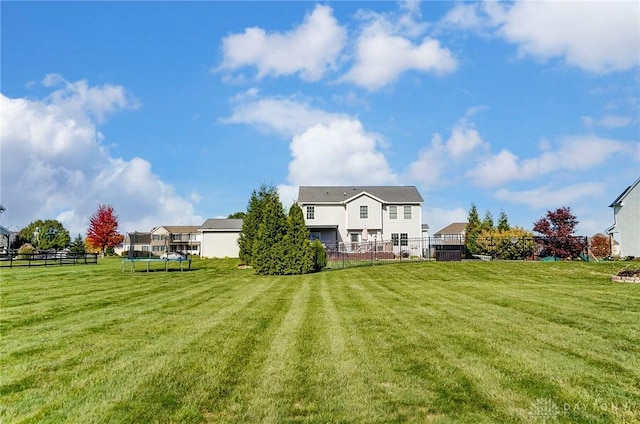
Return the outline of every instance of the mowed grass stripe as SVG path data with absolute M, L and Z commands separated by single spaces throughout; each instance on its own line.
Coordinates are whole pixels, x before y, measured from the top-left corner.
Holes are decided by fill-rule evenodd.
M 135 310 L 129 310 L 129 319 L 125 320 L 126 328 L 106 333 L 94 333 L 75 339 L 74 345 L 69 345 L 64 337 L 60 338 L 55 334 L 51 334 L 53 342 L 60 346 L 60 350 L 47 351 L 47 356 L 27 363 L 29 368 L 16 367 L 16 376 L 7 375 L 4 381 L 19 377 L 41 387 L 45 393 L 73 392 L 73 385 L 68 385 L 71 380 L 76 381 L 81 393 L 83 377 L 94 382 L 98 382 L 105 391 L 96 395 L 104 398 L 105 405 L 109 407 L 121 397 L 128 398 L 129 392 L 135 388 L 141 378 L 173 360 L 180 348 L 212 327 L 225 325 L 231 317 L 244 315 L 240 311 L 252 302 L 256 301 L 270 286 L 266 284 L 246 288 L 241 298 L 236 297 L 229 299 L 216 310 L 215 300 L 208 305 L 196 300 L 200 311 L 195 314 L 201 319 L 195 321 L 189 318 L 179 315 L 169 321 L 152 316 L 140 319 Z M 46 408 L 35 411 L 32 418 L 38 422 L 50 413 L 59 409 L 59 405 L 53 404 Z M 87 401 L 78 393 L 76 400 L 81 404 Z M 31 401 L 26 399 L 26 404 L 39 404 L 38 399 Z M 86 321 L 79 315 L 79 325 L 83 325 Z M 69 409 L 69 398 L 66 402 Z
M 128 290 L 123 290 L 123 298 L 118 300 L 98 301 L 89 300 L 84 302 L 92 307 L 76 307 L 77 302 L 84 303 L 76 298 L 69 299 L 66 306 L 75 313 L 60 310 L 57 314 L 47 311 L 44 318 L 32 321 L 29 325 L 23 325 L 11 332 L 11 335 L 5 338 L 5 344 L 14 347 L 13 355 L 21 355 L 23 351 L 29 351 L 37 346 L 49 349 L 56 348 L 43 342 L 41 334 L 48 334 L 48 339 L 58 344 L 69 338 L 95 333 L 107 333 L 111 331 L 126 331 L 129 322 L 135 327 L 140 320 L 160 319 L 164 315 L 170 315 L 193 307 L 198 303 L 205 302 L 216 297 L 222 291 L 234 290 L 222 284 L 212 285 L 205 281 L 194 284 L 173 283 L 168 287 L 163 285 L 149 286 L 144 295 L 129 296 Z M 87 286 L 83 299 L 95 299 L 95 293 Z
M 3 341 L 1 360 L 0 419 L 4 422 L 332 422 L 497 422 L 531 422 L 530 407 L 537 398 L 575 407 L 570 414 L 561 413 L 554 422 L 640 422 L 639 349 L 640 294 L 636 286 L 612 284 L 607 280 L 617 264 L 465 263 L 402 263 L 291 277 L 261 277 L 235 267 L 235 261 L 194 261 L 197 272 L 120 272 L 120 261 L 105 261 L 97 266 L 52 268 L 56 281 L 51 283 L 45 270 L 2 270 L 2 306 L 11 305 L 11 316 L 2 315 Z M 32 294 L 43 302 L 46 319 L 21 322 L 19 301 Z M 54 302 L 40 291 L 55 286 Z M 28 302 L 23 311 L 37 310 L 37 303 Z

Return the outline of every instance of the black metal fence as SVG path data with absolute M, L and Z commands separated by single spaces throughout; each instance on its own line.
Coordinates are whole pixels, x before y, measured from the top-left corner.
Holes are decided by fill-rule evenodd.
M 44 266 L 56 266 L 82 264 L 97 264 L 98 254 L 93 253 L 50 252 L 32 253 L 23 253 L 12 252 L 8 253 L 0 254 L 0 268 Z
M 467 246 L 464 237 L 442 238 L 437 237 L 406 239 L 401 239 L 390 241 L 370 241 L 354 243 L 324 243 L 328 261 L 327 268 L 334 269 L 382 264 L 391 262 L 435 260 L 436 261 L 489 260 L 562 260 L 579 258 L 586 261 L 590 259 L 587 237 L 579 236 L 560 238 L 536 237 L 498 237 L 476 238 L 471 246 Z M 561 256 L 556 252 L 568 250 L 572 252 L 567 256 L 564 252 Z

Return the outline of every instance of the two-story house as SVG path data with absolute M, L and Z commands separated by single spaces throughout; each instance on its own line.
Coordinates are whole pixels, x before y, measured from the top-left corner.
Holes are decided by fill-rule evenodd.
M 619 244 L 619 255 L 623 257 L 631 256 L 640 257 L 640 177 L 633 184 L 628 187 L 609 205 L 614 210 L 614 224 L 606 230 L 612 239 L 612 252 L 614 249 L 614 244 L 617 240 Z
M 161 226 L 154 228 L 151 232 L 151 236 L 150 247 L 153 255 L 160 256 L 166 252 L 179 252 L 190 255 L 200 255 L 200 249 L 202 233 L 199 230 L 199 226 Z
M 388 243 L 396 251 L 400 251 L 409 246 L 409 240 L 421 240 L 423 235 L 422 218 L 422 207 L 423 199 L 415 186 L 300 186 L 297 202 L 303 210 L 305 221 L 313 239 L 318 239 L 328 246 L 340 244 L 365 242 Z

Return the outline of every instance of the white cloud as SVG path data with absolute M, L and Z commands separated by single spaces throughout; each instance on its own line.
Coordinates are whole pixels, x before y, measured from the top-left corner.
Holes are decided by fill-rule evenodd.
M 568 136 L 560 140 L 560 147 L 556 150 L 545 150 L 540 156 L 527 159 L 521 159 L 511 152 L 505 149 L 496 155 L 491 155 L 483 158 L 477 166 L 465 174 L 472 179 L 477 186 L 490 187 L 518 180 L 528 180 L 560 171 L 584 171 L 605 162 L 612 155 L 632 151 L 633 146 L 621 141 L 602 138 L 591 135 L 585 136 Z
M 42 100 L 12 99 L 0 94 L 0 109 L 2 160 L 1 176 L 3 205 L 8 209 L 3 218 L 6 224 L 21 227 L 36 219 L 58 218 L 72 234 L 86 233 L 88 218 L 100 203 L 112 204 L 120 217 L 122 230 L 147 230 L 156 225 L 188 223 L 199 224 L 203 220 L 194 214 L 193 204 L 176 194 L 174 189 L 152 172 L 150 162 L 137 157 L 129 161 L 111 157 L 108 151 L 101 143 L 103 137 L 97 128 L 97 124 L 116 111 L 137 106 L 137 102 L 129 97 L 123 87 L 111 85 L 92 87 L 85 81 L 65 82 L 65 86 Z M 64 82 L 60 76 L 49 76 L 44 80 L 50 86 Z
M 432 137 L 431 144 L 420 152 L 417 160 L 410 164 L 408 169 L 407 174 L 411 179 L 433 185 L 439 181 L 442 170 L 450 168 L 460 163 L 465 163 L 471 161 L 476 155 L 473 153 L 480 149 L 484 149 L 488 148 L 488 144 L 484 142 L 481 136 L 473 124 L 463 118 L 458 121 L 452 129 L 450 137 L 444 142 L 439 134 L 436 134 Z
M 359 120 L 345 114 L 331 113 L 313 107 L 308 103 L 296 101 L 292 98 L 260 98 L 256 96 L 244 101 L 244 96 L 229 118 L 222 120 L 223 123 L 237 123 L 248 124 L 260 129 L 271 131 L 291 137 L 290 148 L 292 159 L 289 165 L 288 184 L 278 186 L 282 201 L 286 204 L 297 198 L 297 186 L 302 185 L 382 184 L 396 184 L 399 178 L 391 169 L 380 148 L 384 146 L 382 138 L 365 130 Z
M 414 43 L 409 37 L 419 32 L 414 25 L 407 28 L 407 20 L 401 20 L 396 24 L 390 22 L 386 16 L 373 14 L 368 15 L 374 17 L 366 24 L 355 45 L 355 64 L 341 79 L 361 86 L 373 91 L 388 85 L 396 81 L 402 73 L 412 70 L 443 75 L 453 72 L 457 67 L 457 62 L 453 55 L 448 49 L 441 47 L 439 41 L 429 37 L 425 37 L 418 43 Z
M 455 222 L 467 222 L 468 212 L 464 209 L 460 207 L 452 209 L 440 208 L 425 206 L 423 209 L 423 215 L 425 222 L 430 226 L 429 235 L 431 236 L 448 225 Z
M 547 186 L 538 187 L 530 190 L 516 191 L 501 189 L 495 194 L 495 199 L 507 201 L 518 204 L 523 204 L 535 209 L 550 209 L 565 206 L 570 206 L 574 203 L 583 199 L 592 197 L 596 199 L 605 192 L 606 184 L 600 183 L 580 183 L 557 189 Z
M 487 18 L 482 11 L 482 3 L 458 3 L 444 16 L 438 24 L 442 27 L 473 31 L 481 31 L 489 25 Z
M 393 184 L 397 182 L 397 177 L 392 171 L 383 153 L 378 150 L 380 141 L 377 136 L 366 132 L 359 121 L 355 119 L 339 119 L 326 124 L 319 124 L 311 127 L 293 138 L 290 148 L 293 159 L 289 166 L 288 181 L 294 185 L 326 185 L 359 184 L 375 185 Z
M 520 1 L 494 15 L 495 20 L 501 23 L 498 33 L 508 41 L 518 44 L 521 54 L 528 55 L 544 60 L 561 56 L 568 64 L 577 66 L 588 71 L 599 73 L 625 70 L 638 66 L 640 62 L 640 3 L 633 1 L 602 2 L 594 1 L 577 2 L 561 1 L 546 1 L 542 2 Z
M 255 126 L 263 130 L 275 132 L 287 136 L 292 136 L 301 133 L 311 126 L 318 124 L 326 124 L 336 119 L 344 119 L 345 115 L 327 112 L 313 107 L 307 103 L 298 101 L 292 98 L 262 98 L 252 97 L 235 105 L 231 116 L 222 120 L 221 123 L 247 124 Z
M 454 6 L 438 24 L 438 28 L 472 31 L 483 35 L 493 33 L 509 42 L 517 45 L 522 56 L 530 56 L 543 61 L 554 58 L 559 58 L 569 64 L 594 73 L 602 73 L 627 70 L 640 65 L 640 2 L 626 0 L 613 2 L 599 1 L 521 1 L 510 3 L 485 0 L 481 3 L 461 3 Z
M 258 79 L 270 75 L 277 76 L 299 74 L 302 79 L 309 81 L 316 81 L 322 78 L 327 71 L 335 68 L 346 39 L 346 30 L 338 24 L 332 13 L 332 9 L 327 6 L 317 5 L 311 14 L 306 15 L 303 23 L 286 33 L 268 33 L 263 29 L 255 27 L 245 29 L 244 33 L 229 35 L 223 39 L 222 44 L 224 59 L 220 69 L 234 70 L 247 66 L 256 66 Z
M 582 120 L 585 126 L 589 128 L 595 127 L 614 128 L 622 128 L 628 126 L 634 121 L 629 117 L 614 115 L 607 115 L 599 119 L 595 119 L 589 116 L 584 116 Z

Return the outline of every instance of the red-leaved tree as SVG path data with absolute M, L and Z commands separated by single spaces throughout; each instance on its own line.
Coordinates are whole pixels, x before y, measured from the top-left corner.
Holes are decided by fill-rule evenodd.
M 548 211 L 545 217 L 542 218 L 534 223 L 533 231 L 542 235 L 538 240 L 543 247 L 542 256 L 552 256 L 562 258 L 575 258 L 582 252 L 585 246 L 585 240 L 574 236 L 575 227 L 579 222 L 569 207 L 562 207 L 552 211 Z
M 594 256 L 598 258 L 603 258 L 611 255 L 610 241 L 609 238 L 601 234 L 598 234 L 591 238 L 590 247 L 591 251 Z
M 100 249 L 103 257 L 106 248 L 112 248 L 123 242 L 123 236 L 117 232 L 119 221 L 114 209 L 111 205 L 107 205 L 99 204 L 97 210 L 90 218 L 90 223 L 87 235 L 87 240 L 91 246 Z

